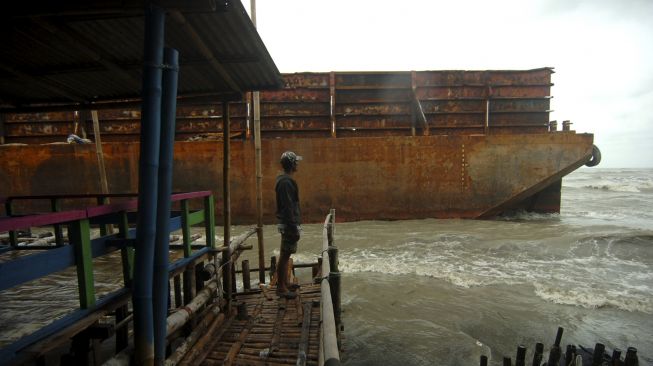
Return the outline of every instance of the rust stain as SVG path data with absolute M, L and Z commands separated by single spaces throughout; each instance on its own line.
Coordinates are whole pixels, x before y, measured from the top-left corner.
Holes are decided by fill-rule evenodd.
M 265 222 L 274 223 L 274 179 L 279 172 L 278 157 L 283 151 L 291 149 L 304 156 L 297 179 L 301 188 L 302 210 L 307 222 L 319 222 L 330 207 L 338 207 L 341 220 L 437 218 L 474 218 L 586 158 L 594 140 L 591 134 L 559 134 L 448 136 L 443 135 L 416 137 L 411 136 L 307 139 L 263 139 L 263 202 Z M 94 148 L 80 145 L 45 145 L 11 146 L 0 146 L 0 170 L 4 172 L 0 180 L 4 195 L 91 193 L 100 191 Z M 179 142 L 175 143 L 174 191 L 212 190 L 220 202 L 222 175 L 222 143 L 215 141 Z M 255 207 L 254 152 L 253 145 L 246 141 L 232 141 L 232 212 L 235 224 L 255 223 Z M 110 191 L 117 193 L 135 192 L 137 188 L 138 143 L 104 143 Z M 559 199 L 554 190 L 549 193 L 550 199 L 542 198 L 538 206 L 549 210 L 559 209 Z

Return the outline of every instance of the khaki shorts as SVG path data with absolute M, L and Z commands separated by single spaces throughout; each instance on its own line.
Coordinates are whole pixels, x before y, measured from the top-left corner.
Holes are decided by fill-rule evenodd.
M 294 254 L 297 250 L 298 235 L 294 234 L 284 234 L 286 233 L 282 234 L 281 243 L 281 252 L 284 253 Z

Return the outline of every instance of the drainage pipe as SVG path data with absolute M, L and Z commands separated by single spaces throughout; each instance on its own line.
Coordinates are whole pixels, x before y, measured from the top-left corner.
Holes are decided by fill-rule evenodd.
M 169 243 L 173 156 L 175 129 L 177 88 L 178 82 L 178 66 L 179 52 L 175 49 L 165 47 L 164 54 L 163 83 L 161 118 L 161 131 L 158 179 L 157 218 L 154 258 L 153 303 L 154 337 L 155 365 L 161 365 L 165 362 L 166 340 L 166 321 L 168 312 L 169 278 L 168 268 L 169 264 Z
M 163 59 L 165 13 L 162 9 L 150 4 L 145 8 L 145 22 L 144 55 L 140 144 L 138 213 L 134 273 L 133 297 L 134 321 L 135 363 L 141 365 L 149 365 L 153 363 L 154 354 L 153 337 L 152 293 L 153 277 L 153 265 L 157 203 L 159 151 L 161 112 L 162 63 Z

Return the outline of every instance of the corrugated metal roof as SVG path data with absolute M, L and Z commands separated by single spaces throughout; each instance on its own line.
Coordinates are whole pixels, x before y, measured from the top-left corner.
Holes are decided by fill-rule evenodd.
M 67 1 L 30 3 L 0 14 L 0 28 L 2 43 L 0 50 L 0 106 L 7 108 L 22 108 L 42 104 L 62 103 L 78 106 L 114 100 L 134 99 L 140 96 L 142 72 L 145 1 L 126 2 L 115 0 L 89 2 Z M 225 99 L 232 99 L 245 91 L 275 89 L 281 86 L 281 76 L 278 70 L 240 1 L 159 0 L 155 3 L 167 9 L 165 44 L 180 51 L 179 97 L 212 95 Z M 220 72 L 221 67 L 233 81 L 226 80 Z

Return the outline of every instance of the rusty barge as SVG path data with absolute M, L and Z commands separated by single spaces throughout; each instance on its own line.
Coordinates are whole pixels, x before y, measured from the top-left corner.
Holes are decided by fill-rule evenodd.
M 598 162 L 592 134 L 576 134 L 565 120 L 560 131 L 549 118 L 553 68 L 530 70 L 464 71 L 349 72 L 282 74 L 283 89 L 260 92 L 260 114 L 253 114 L 251 95 L 230 103 L 231 160 L 233 192 L 232 211 L 237 225 L 256 221 L 255 183 L 254 118 L 260 119 L 262 144 L 263 214 L 267 222 L 274 218 L 273 183 L 278 171 L 278 157 L 284 150 L 294 150 L 305 157 L 298 180 L 302 190 L 303 212 L 307 221 L 318 222 L 329 207 L 338 207 L 341 220 L 440 218 L 488 218 L 509 210 L 521 209 L 537 212 L 560 212 L 561 178 L 589 161 Z M 0 186 L 5 187 L 3 195 L 39 195 L 56 193 L 101 192 L 95 145 L 62 143 L 73 133 L 95 140 L 90 114 L 83 111 L 40 112 L 33 108 L 28 113 L 5 113 L 3 133 L 5 145 L 0 146 Z M 173 191 L 222 190 L 223 110 L 208 98 L 195 98 L 177 109 Z M 99 125 L 110 193 L 137 192 L 140 110 L 126 101 L 110 108 L 98 103 L 91 107 L 99 110 Z

